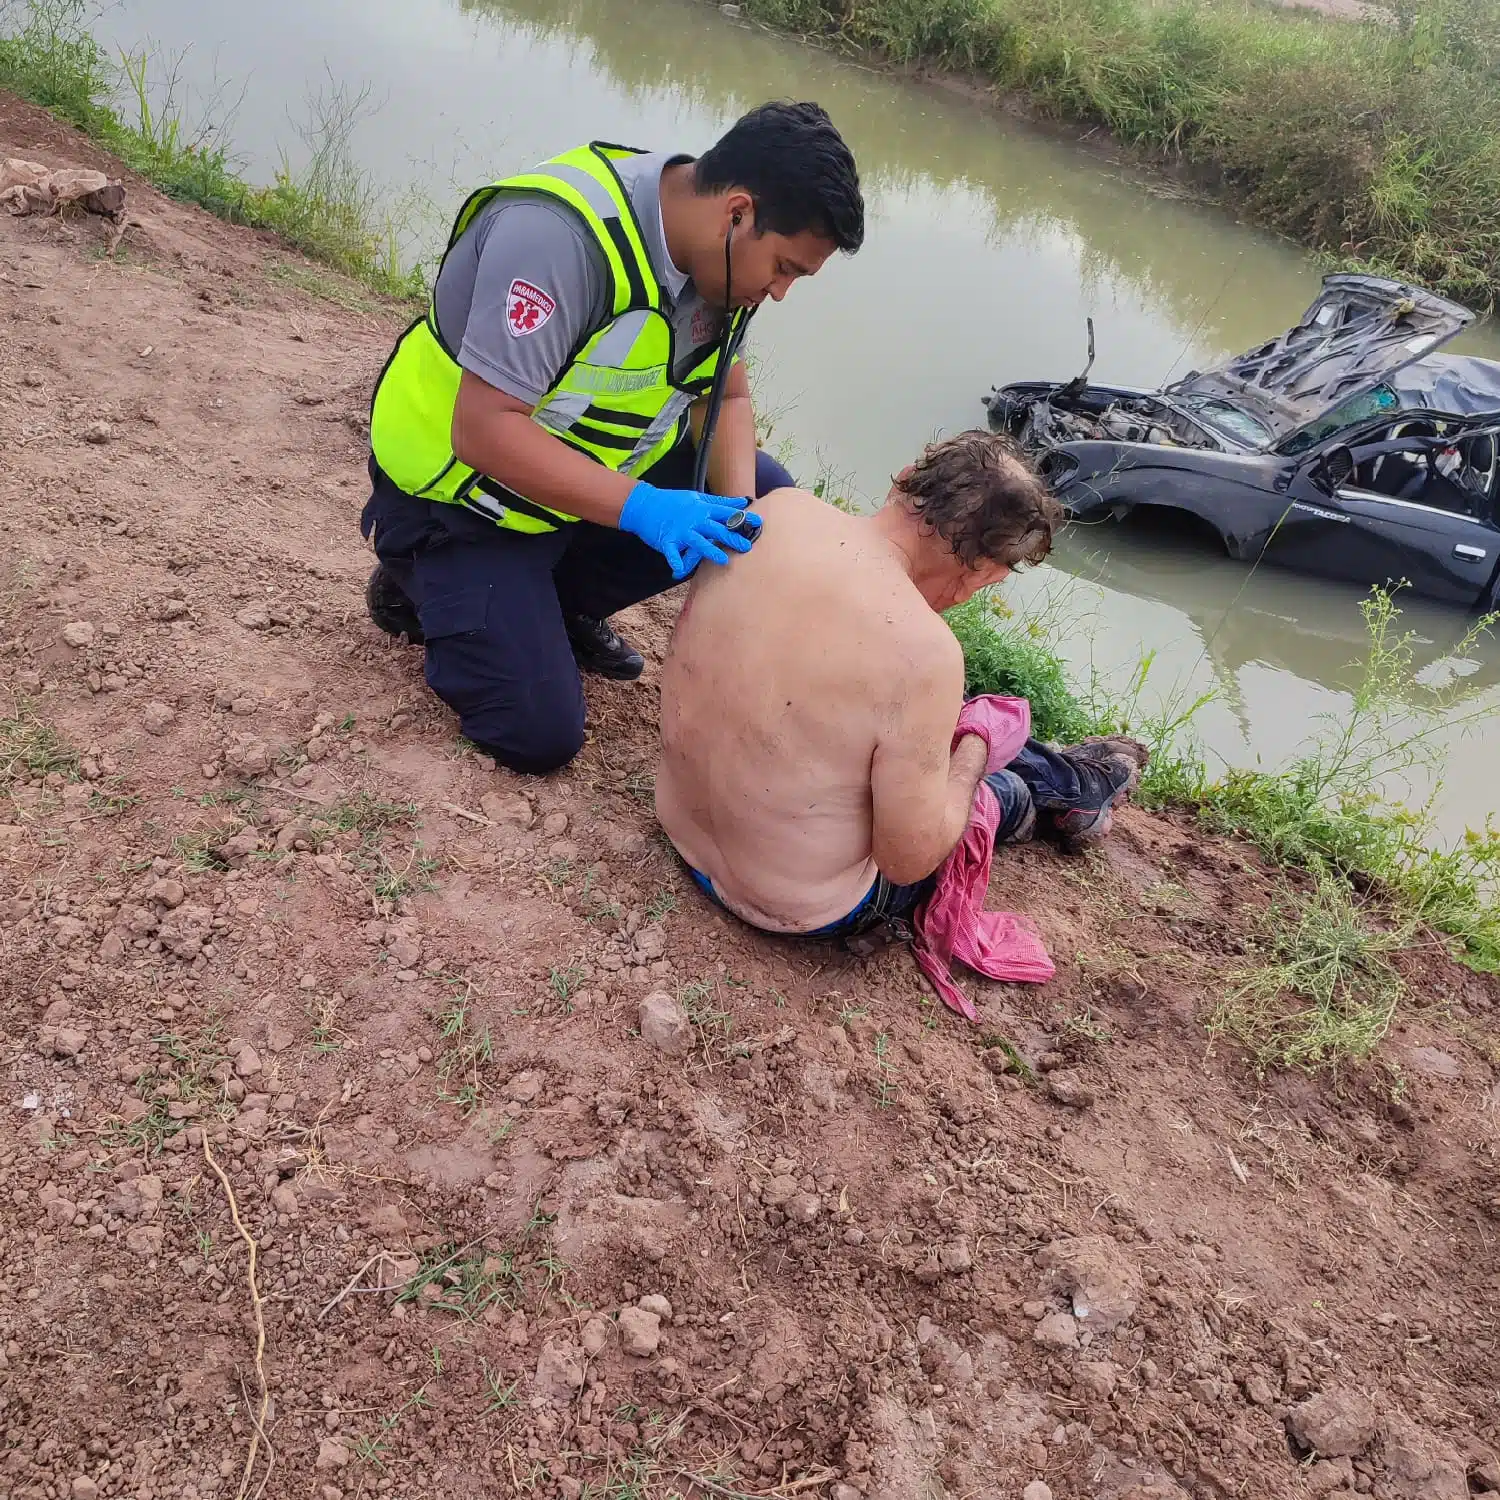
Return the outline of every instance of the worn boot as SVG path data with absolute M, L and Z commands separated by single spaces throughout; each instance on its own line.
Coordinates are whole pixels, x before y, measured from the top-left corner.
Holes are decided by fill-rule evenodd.
M 367 610 L 372 621 L 384 632 L 394 637 L 405 637 L 411 644 L 422 645 L 425 639 L 415 607 L 382 565 L 377 565 L 367 582 L 366 595 Z
M 1075 808 L 1047 813 L 1048 825 L 1064 852 L 1078 853 L 1103 841 L 1111 830 L 1115 805 L 1138 785 L 1141 772 L 1150 754 L 1141 742 L 1122 736 L 1096 736 L 1059 752 L 1067 759 L 1080 780 L 1080 800 Z
M 565 616 L 565 626 L 575 659 L 580 669 L 618 681 L 634 681 L 640 677 L 644 668 L 644 658 L 611 627 L 607 620 L 585 615 Z

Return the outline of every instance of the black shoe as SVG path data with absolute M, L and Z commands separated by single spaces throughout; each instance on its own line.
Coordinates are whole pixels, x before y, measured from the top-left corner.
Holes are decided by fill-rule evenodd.
M 377 565 L 367 582 L 366 595 L 367 610 L 371 619 L 381 630 L 394 637 L 405 636 L 411 644 L 422 645 L 425 639 L 415 607 L 382 565 Z
M 573 615 L 565 618 L 565 626 L 575 659 L 580 668 L 617 681 L 634 681 L 640 677 L 644 668 L 644 658 L 610 626 L 607 620 L 584 615 Z

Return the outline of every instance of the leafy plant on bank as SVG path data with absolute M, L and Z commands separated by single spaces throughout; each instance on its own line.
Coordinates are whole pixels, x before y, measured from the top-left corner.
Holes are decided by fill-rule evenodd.
M 1500 0 L 1396 0 L 1395 12 L 1358 22 L 1290 8 L 1215 0 L 744 0 L 747 13 L 769 24 L 911 64 L 975 74 L 1065 120 L 1107 127 L 1118 139 L 1159 156 L 1193 162 L 1265 223 L 1337 258 L 1399 272 L 1485 309 L 1500 298 Z
M 0 0 L 0 86 L 72 122 L 169 196 L 196 204 L 227 221 L 274 232 L 292 247 L 390 296 L 416 299 L 426 295 L 423 271 L 402 265 L 397 219 L 383 209 L 371 179 L 355 165 L 349 139 L 367 104 L 366 94 L 333 83 L 309 101 L 310 122 L 301 131 L 308 161 L 296 170 L 285 157 L 270 186 L 247 184 L 210 118 L 191 124 L 181 103 L 178 67 L 142 51 L 113 61 L 89 30 L 95 12 L 87 0 Z

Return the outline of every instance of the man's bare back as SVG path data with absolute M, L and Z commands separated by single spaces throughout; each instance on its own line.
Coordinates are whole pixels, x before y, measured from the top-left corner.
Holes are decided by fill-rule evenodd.
M 772 931 L 807 932 L 838 920 L 857 906 L 877 878 L 877 842 L 873 811 L 882 749 L 904 721 L 920 718 L 926 728 L 915 754 L 942 760 L 916 769 L 945 776 L 951 731 L 962 704 L 962 656 L 953 635 L 914 583 L 898 549 L 865 518 L 850 517 L 801 490 L 781 490 L 756 503 L 765 527 L 754 549 L 726 567 L 700 570 L 676 628 L 662 680 L 662 757 L 656 777 L 656 808 L 661 824 L 687 863 L 710 879 L 723 904 L 755 925 Z M 920 779 L 893 760 L 886 781 Z

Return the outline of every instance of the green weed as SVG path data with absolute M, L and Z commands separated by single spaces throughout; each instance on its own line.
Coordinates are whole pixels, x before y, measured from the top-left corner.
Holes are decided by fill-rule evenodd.
M 513 1251 L 492 1254 L 472 1247 L 458 1247 L 451 1243 L 425 1256 L 417 1272 L 397 1294 L 397 1302 L 417 1301 L 434 1308 L 455 1313 L 467 1321 L 478 1319 L 491 1305 L 515 1307 L 524 1288 Z
M 878 1108 L 888 1108 L 896 1101 L 897 1089 L 895 1065 L 890 1061 L 891 1043 L 888 1033 L 879 1032 L 874 1039 L 874 1049 L 877 1073 L 874 1088 L 875 1100 Z
M 1500 41 L 1500 0 L 1399 0 L 1395 25 L 1383 14 L 1364 22 L 1221 0 L 867 0 L 858 4 L 811 0 L 744 0 L 747 14 L 774 25 L 877 53 L 893 61 L 974 74 L 1064 120 L 1106 128 L 1117 138 L 1152 154 L 1207 166 L 1229 195 L 1263 222 L 1337 258 L 1403 274 L 1488 309 L 1500 298 Z
M 275 232 L 289 245 L 388 296 L 419 299 L 426 294 L 422 270 L 403 266 L 399 245 L 404 226 L 402 216 L 380 205 L 372 178 L 355 167 L 350 147 L 351 133 L 368 111 L 368 97 L 333 81 L 307 101 L 307 122 L 299 128 L 308 164 L 295 172 L 284 162 L 271 186 L 252 186 L 239 176 L 212 116 L 190 122 L 181 105 L 177 63 L 148 53 L 125 54 L 115 63 L 90 32 L 95 10 L 88 0 L 11 0 L 0 9 L 0 85 L 76 124 L 171 197 L 196 204 L 229 221 Z
M 1414 918 L 1391 924 L 1386 914 L 1359 899 L 1344 882 L 1330 876 L 1320 880 L 1309 896 L 1288 895 L 1269 909 L 1261 931 L 1265 961 L 1234 972 L 1229 993 L 1213 1013 L 1209 1030 L 1244 1045 L 1261 1067 L 1295 1067 L 1309 1071 L 1367 1059 L 1387 1032 L 1406 987 L 1391 956 L 1412 944 L 1420 926 Z
M 17 700 L 11 715 L 0 719 L 0 788 L 7 788 L 19 782 L 55 774 L 70 782 L 77 781 L 81 776 L 79 755 L 57 731 L 37 717 L 35 711 L 26 699 Z

